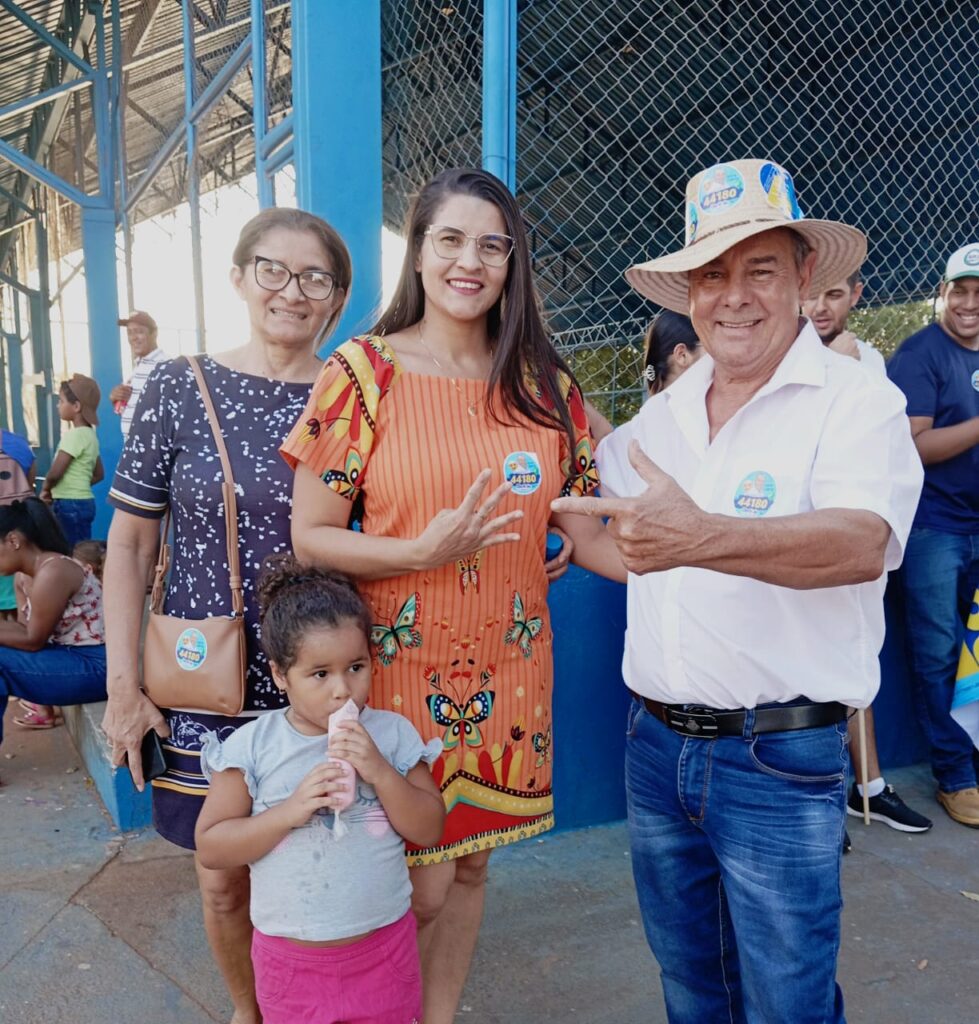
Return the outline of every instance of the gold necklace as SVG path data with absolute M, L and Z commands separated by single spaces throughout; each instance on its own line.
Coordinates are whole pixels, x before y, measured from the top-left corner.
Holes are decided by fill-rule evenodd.
M 434 364 L 446 378 L 450 380 L 458 394 L 466 403 L 468 413 L 472 418 L 477 416 L 477 404 L 468 400 L 460 387 L 457 379 L 451 376 L 447 370 L 442 365 L 428 346 L 421 332 L 420 323 L 416 325 L 418 337 L 420 343 Z

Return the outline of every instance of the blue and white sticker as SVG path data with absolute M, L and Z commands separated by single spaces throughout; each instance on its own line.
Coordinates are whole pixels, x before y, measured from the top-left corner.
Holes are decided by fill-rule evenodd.
M 685 245 L 689 245 L 695 241 L 697 234 L 699 223 L 699 217 L 696 205 L 689 201 L 687 205 L 686 230 Z
M 765 471 L 757 470 L 746 475 L 739 484 L 734 495 L 734 507 L 737 514 L 743 517 L 758 517 L 766 515 L 775 502 L 776 494 L 776 485 L 772 475 Z
M 203 665 L 207 656 L 207 644 L 206 637 L 199 629 L 191 627 L 184 630 L 178 637 L 175 648 L 175 655 L 178 666 L 184 671 L 194 671 Z
M 979 266 L 979 248 L 972 249 L 965 253 L 963 260 L 966 266 L 974 267 Z
M 698 195 L 700 210 L 708 214 L 714 214 L 735 206 L 741 199 L 744 193 L 745 185 L 743 177 L 737 169 L 729 165 L 716 165 L 702 174 Z
M 759 173 L 760 183 L 769 204 L 782 212 L 792 219 L 797 220 L 802 218 L 802 213 L 798 203 L 794 186 L 791 176 L 785 169 L 771 162 L 767 162 L 762 167 Z
M 972 374 L 971 381 L 974 390 L 979 391 L 979 370 L 977 370 Z
M 539 460 L 536 452 L 516 451 L 509 454 L 503 462 L 503 470 L 504 480 L 512 485 L 512 493 L 519 495 L 528 495 L 533 493 L 540 487 L 542 480 Z

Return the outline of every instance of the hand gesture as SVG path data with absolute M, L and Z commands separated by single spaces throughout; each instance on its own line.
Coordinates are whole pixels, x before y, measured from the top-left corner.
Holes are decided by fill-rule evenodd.
M 859 361 L 861 357 L 857 343 L 856 335 L 850 331 L 842 331 L 831 341 L 827 347 L 836 352 L 853 358 Z
M 608 518 L 607 526 L 628 571 L 638 574 L 660 571 L 686 565 L 694 565 L 698 546 L 703 537 L 708 517 L 679 486 L 674 479 L 654 464 L 642 450 L 637 441 L 632 440 L 629 447 L 630 462 L 647 485 L 645 492 L 633 498 L 569 497 L 556 499 L 551 505 L 552 510 Z
M 121 383 L 112 388 L 109 395 L 110 403 L 114 404 L 118 402 L 128 403 L 132 393 L 132 388 L 129 384 Z
M 375 786 L 385 772 L 393 770 L 381 754 L 371 737 L 362 724 L 353 720 L 346 720 L 339 723 L 336 731 L 329 741 L 328 757 L 343 759 L 353 766 L 359 776 L 367 783 Z
M 554 582 L 566 573 L 574 550 L 574 541 L 563 531 L 552 524 L 548 526 L 548 532 L 556 534 L 563 542 L 562 549 L 554 558 L 544 563 L 544 568 L 549 584 Z
M 164 716 L 142 691 L 137 689 L 128 695 L 110 694 L 108 700 L 101 727 L 111 745 L 111 763 L 115 766 L 121 766 L 127 763 L 137 790 L 142 792 L 144 787 L 141 757 L 141 745 L 144 735 L 152 729 L 163 739 L 171 734 Z
M 334 794 L 343 788 L 339 781 L 347 771 L 344 767 L 324 761 L 315 765 L 300 783 L 296 790 L 280 806 L 282 821 L 291 828 L 298 828 L 304 825 L 317 810 L 332 809 L 336 798 Z
M 491 475 L 490 469 L 484 469 L 475 480 L 460 505 L 452 509 L 443 509 L 434 517 L 416 541 L 422 565 L 427 568 L 436 568 L 468 556 L 481 549 L 519 540 L 519 534 L 499 532 L 522 517 L 524 512 L 517 510 L 491 518 L 493 512 L 512 487 L 509 483 L 500 484 L 485 500 L 481 500 Z

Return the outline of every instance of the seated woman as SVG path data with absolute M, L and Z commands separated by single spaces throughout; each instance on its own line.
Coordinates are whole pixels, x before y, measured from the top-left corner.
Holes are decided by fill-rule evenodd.
M 2 718 L 10 695 L 32 703 L 19 723 L 42 728 L 55 724 L 52 705 L 84 703 L 104 700 L 106 671 L 101 586 L 97 578 L 69 556 L 65 537 L 47 506 L 37 498 L 29 498 L 0 508 L 0 574 L 20 573 L 26 598 L 20 622 L 0 621 L 0 739 L 2 743 Z

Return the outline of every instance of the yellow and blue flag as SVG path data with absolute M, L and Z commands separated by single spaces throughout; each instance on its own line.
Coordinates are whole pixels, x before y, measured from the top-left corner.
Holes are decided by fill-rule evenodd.
M 971 610 L 966 625 L 966 630 L 960 655 L 951 710 L 952 716 L 968 734 L 975 745 L 979 748 L 979 589 L 974 596 Z

